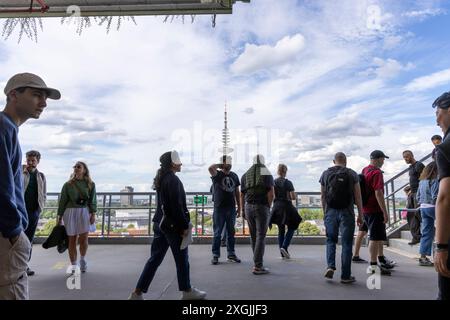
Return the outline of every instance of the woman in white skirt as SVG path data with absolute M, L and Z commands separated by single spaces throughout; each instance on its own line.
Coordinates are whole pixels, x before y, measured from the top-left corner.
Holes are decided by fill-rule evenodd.
M 73 166 L 74 170 L 69 180 L 64 185 L 61 192 L 58 208 L 58 216 L 57 225 L 64 224 L 69 240 L 69 244 L 68 248 L 70 261 L 73 267 L 77 267 L 77 241 L 79 237 L 80 263 L 79 265 L 81 272 L 86 272 L 87 268 L 87 263 L 85 258 L 88 247 L 88 237 L 90 225 L 95 223 L 95 213 L 97 209 L 96 191 L 94 182 L 91 180 L 88 167 L 85 163 L 79 161 Z

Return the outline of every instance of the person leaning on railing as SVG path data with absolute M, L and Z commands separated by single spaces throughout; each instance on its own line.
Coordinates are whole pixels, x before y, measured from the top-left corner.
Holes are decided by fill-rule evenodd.
M 450 92 L 446 92 L 436 99 L 432 106 L 436 109 L 436 117 L 437 123 L 441 128 L 445 135 L 442 144 L 437 146 L 436 159 L 438 170 L 439 188 L 439 192 L 436 204 L 436 247 L 434 260 L 435 268 L 438 273 L 439 300 L 450 300 L 450 268 L 449 253 L 450 231 L 450 134 Z

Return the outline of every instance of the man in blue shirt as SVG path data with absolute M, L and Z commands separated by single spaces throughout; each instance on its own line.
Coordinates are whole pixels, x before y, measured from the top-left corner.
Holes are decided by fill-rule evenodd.
M 28 299 L 28 283 L 26 271 L 31 247 L 28 239 L 24 232 L 28 225 L 28 218 L 23 193 L 22 155 L 18 137 L 18 127 L 31 118 L 38 119 L 46 106 L 46 98 L 59 99 L 61 95 L 58 90 L 48 87 L 42 79 L 36 75 L 29 73 L 23 73 L 14 75 L 7 83 L 4 92 L 7 97 L 7 102 L 5 108 L 0 114 L 0 237 L 0 300 L 11 300 Z

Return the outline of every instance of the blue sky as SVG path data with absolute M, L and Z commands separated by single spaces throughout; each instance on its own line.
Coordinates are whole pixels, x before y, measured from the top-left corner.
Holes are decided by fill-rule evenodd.
M 100 191 L 117 191 L 130 184 L 138 191 L 149 191 L 160 154 L 173 148 L 182 151 L 183 170 L 180 175 L 188 191 L 207 191 L 211 182 L 206 168 L 219 157 L 220 137 L 223 121 L 223 105 L 227 101 L 236 172 L 240 175 L 249 167 L 256 150 L 257 140 L 272 172 L 281 161 L 289 166 L 288 176 L 298 191 L 317 191 L 320 173 L 328 167 L 335 152 L 342 151 L 348 155 L 350 168 L 360 171 L 368 162 L 368 156 L 373 149 L 381 149 L 391 157 L 383 168 L 388 178 L 406 166 L 400 155 L 404 149 L 412 149 L 419 159 L 431 151 L 430 136 L 439 133 L 431 104 L 438 95 L 450 89 L 450 18 L 450 2 L 433 0 L 407 1 L 346 0 L 338 1 L 252 0 L 250 4 L 236 3 L 233 15 L 218 16 L 216 28 L 212 28 L 210 16 L 196 17 L 195 22 L 176 20 L 166 24 L 163 17 L 136 17 L 137 24 L 123 23 L 120 31 L 111 30 L 108 35 L 103 27 L 90 27 L 80 36 L 75 33 L 75 26 L 61 25 L 58 19 L 44 20 L 44 30 L 36 43 L 25 38 L 18 44 L 16 32 L 7 40 L 0 40 L 0 82 L 2 86 L 14 73 L 28 71 L 42 75 L 48 84 L 62 90 L 62 101 L 50 101 L 40 120 L 31 120 L 19 129 L 23 151 L 36 148 L 42 152 L 41 169 L 48 175 L 49 191 L 58 191 L 70 174 L 73 163 L 78 160 L 86 160 Z

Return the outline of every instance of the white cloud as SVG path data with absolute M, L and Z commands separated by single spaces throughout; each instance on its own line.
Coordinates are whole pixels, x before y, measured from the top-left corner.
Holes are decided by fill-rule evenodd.
M 450 83 L 450 69 L 447 69 L 425 76 L 417 78 L 412 81 L 404 88 L 408 91 L 422 91 L 440 86 L 445 84 Z
M 384 78 L 387 79 L 395 77 L 403 71 L 408 71 L 414 69 L 414 64 L 411 63 L 403 64 L 398 61 L 394 59 L 384 59 L 377 57 L 373 59 L 374 67 L 368 69 L 362 74 L 371 75 L 375 75 L 380 78 Z
M 410 18 L 414 18 L 418 19 L 423 20 L 427 18 L 445 14 L 447 14 L 447 11 L 440 8 L 435 9 L 415 10 L 403 13 L 402 16 Z
M 114 191 L 131 184 L 139 191 L 148 191 L 162 153 L 175 148 L 185 151 L 181 176 L 188 191 L 209 189 L 210 181 L 205 167 L 217 159 L 223 123 L 223 103 L 228 100 L 231 140 L 240 164 L 233 167 L 236 172 L 243 174 L 256 150 L 256 136 L 248 130 L 262 124 L 271 133 L 280 132 L 279 138 L 273 134 L 271 168 L 275 168 L 275 161 L 285 161 L 290 168 L 289 173 L 303 190 L 317 190 L 318 175 L 330 165 L 334 152 L 345 151 L 354 170 L 365 164 L 372 149 L 382 149 L 394 156 L 400 152 L 398 146 L 427 152 L 430 133 L 437 133 L 431 108 L 428 115 L 422 106 L 429 98 L 420 92 L 406 93 L 395 85 L 396 76 L 407 77 L 412 64 L 401 59 L 405 55 L 396 51 L 405 38 L 414 46 L 416 40 L 401 23 L 414 20 L 400 16 L 406 5 L 389 1 L 357 0 L 328 1 L 258 0 L 249 4 L 237 3 L 233 15 L 218 16 L 216 29 L 211 28 L 210 17 L 197 17 L 195 23 L 163 23 L 163 17 L 137 18 L 138 25 L 124 24 L 119 32 L 113 30 L 107 36 L 103 28 L 86 29 L 81 37 L 57 21 L 48 20 L 37 44 L 24 39 L 18 46 L 13 38 L 3 43 L 0 50 L 0 82 L 5 82 L 8 76 L 25 70 L 41 74 L 47 83 L 62 90 L 63 100 L 50 102 L 40 120 L 32 120 L 19 129 L 23 149 L 39 149 L 43 155 L 42 167 L 49 177 L 49 191 L 59 190 L 71 171 L 71 167 L 78 157 L 86 159 L 99 187 Z M 381 28 L 377 30 L 367 28 L 367 7 L 375 2 L 381 9 Z M 405 127 L 417 137 L 418 144 L 403 146 L 399 140 L 405 133 Z M 403 167 L 400 153 L 397 166 L 386 165 L 387 176 Z M 37 61 L 30 52 L 38 52 L 47 59 Z M 422 64 L 408 54 L 414 64 Z M 430 125 L 423 124 L 430 115 Z M 371 71 L 361 75 L 361 70 Z
M 293 36 L 287 36 L 278 41 L 274 46 L 262 45 L 246 44 L 244 52 L 241 54 L 231 66 L 231 71 L 237 74 L 241 74 L 252 73 L 261 70 L 267 70 L 293 61 L 303 49 L 305 45 L 305 39 L 300 33 Z

